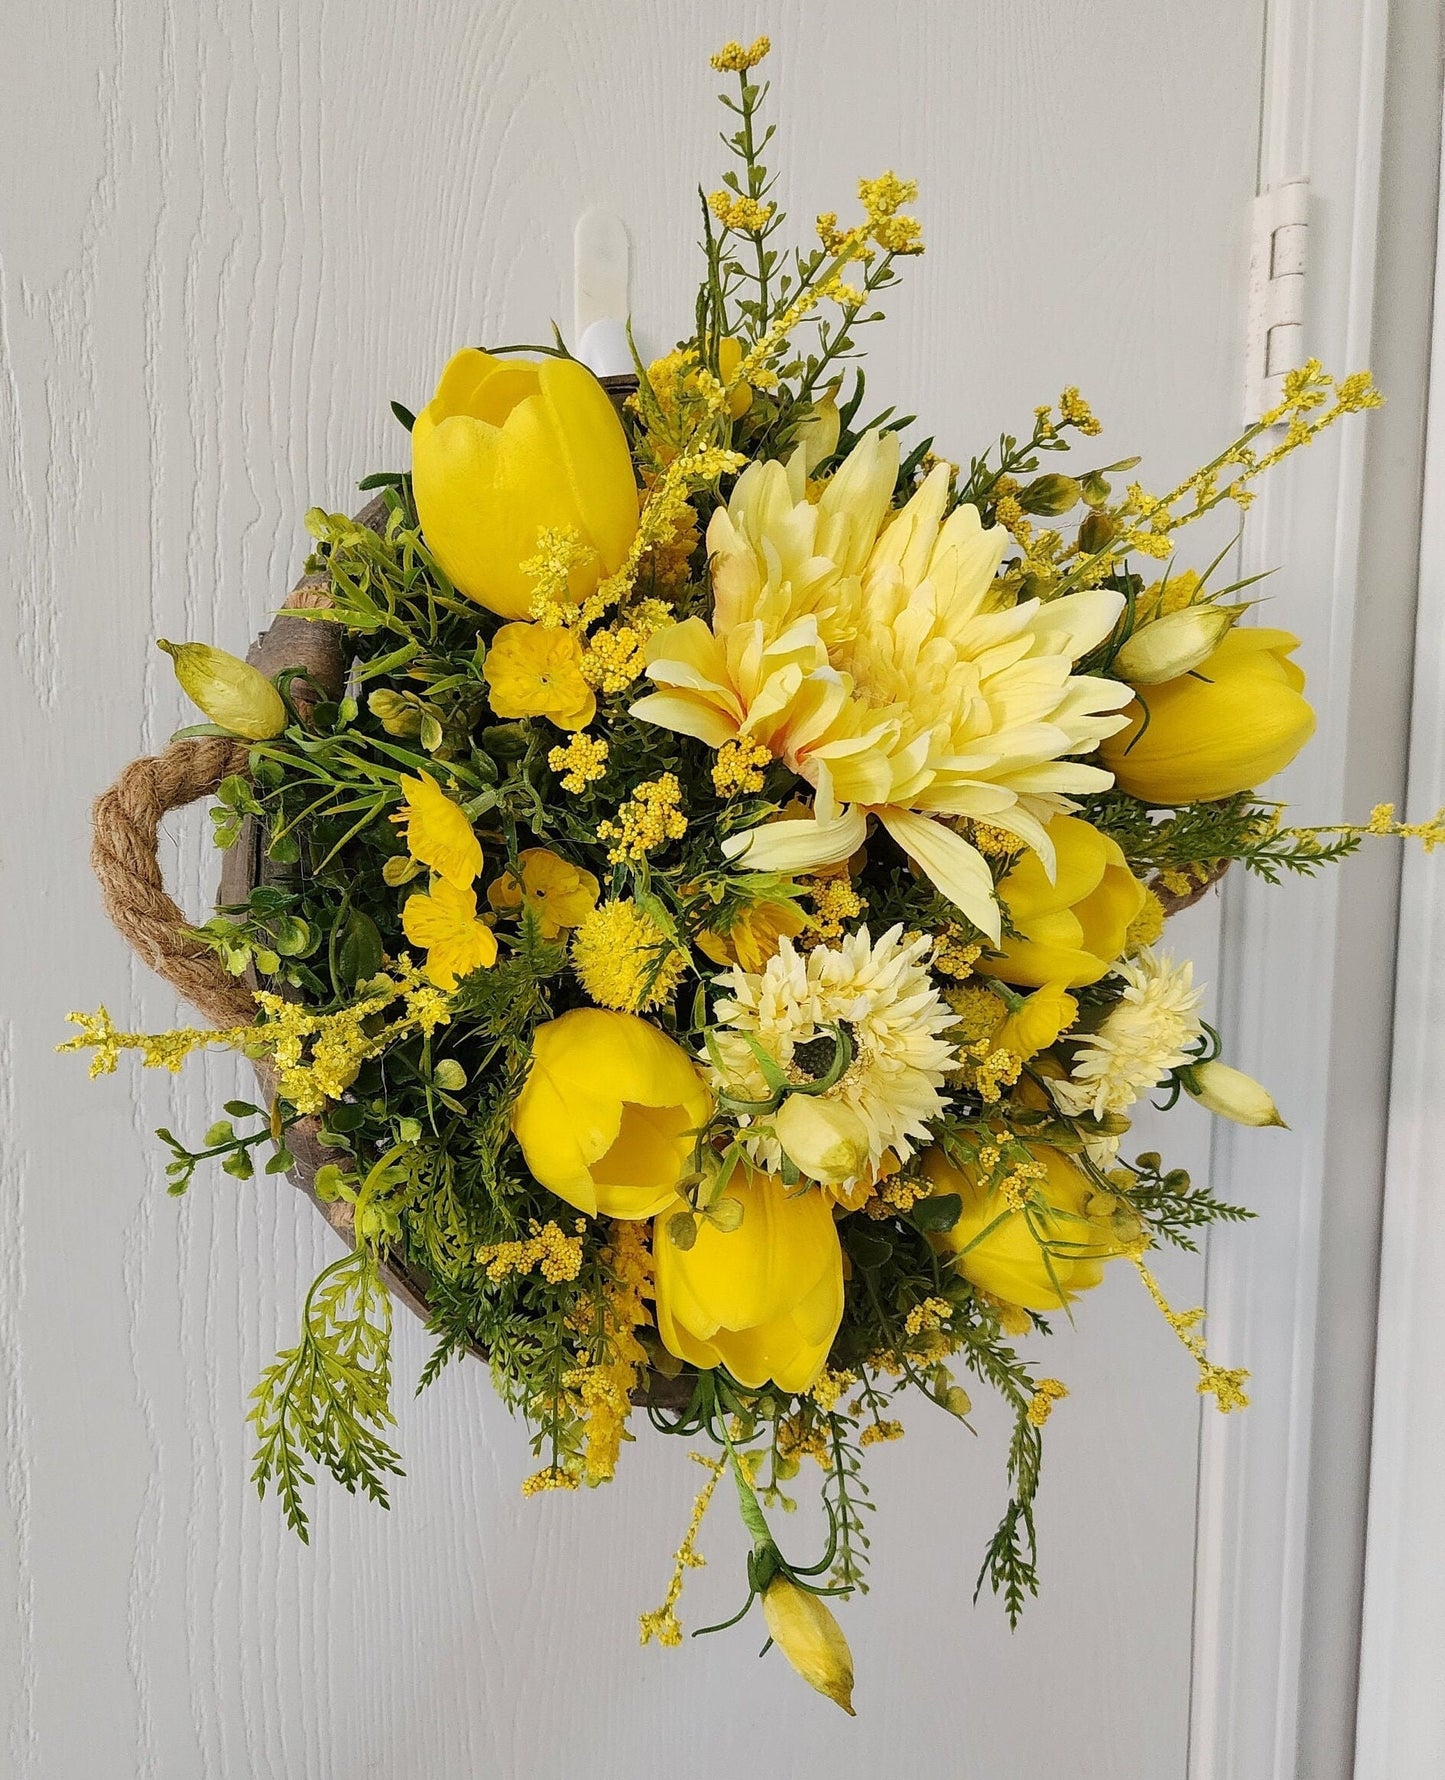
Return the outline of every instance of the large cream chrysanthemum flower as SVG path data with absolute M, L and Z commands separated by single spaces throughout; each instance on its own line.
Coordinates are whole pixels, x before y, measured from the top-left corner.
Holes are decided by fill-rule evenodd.
M 1157 1086 L 1173 1070 L 1193 1059 L 1191 1049 L 1202 1032 L 1198 1011 L 1203 991 L 1194 986 L 1190 960 L 1176 965 L 1171 955 L 1144 949 L 1135 960 L 1116 964 L 1115 973 L 1125 981 L 1123 996 L 1096 1031 L 1080 1039 L 1068 1080 L 1050 1084 L 1053 1096 L 1062 1111 L 1076 1115 L 1090 1112 L 1097 1118 L 1126 1112 L 1142 1094 Z
M 1086 753 L 1125 724 L 1118 712 L 1132 694 L 1114 681 L 1072 674 L 1073 663 L 1107 635 L 1123 605 L 1120 594 L 1099 590 L 1000 607 L 991 596 L 1008 537 L 1001 527 L 983 528 L 976 508 L 960 505 L 945 519 L 949 471 L 940 465 L 896 514 L 890 506 L 898 468 L 897 435 L 874 433 L 862 440 L 814 502 L 808 499 L 803 459 L 750 465 L 708 527 L 716 605 L 711 626 L 697 617 L 656 634 L 649 644 L 649 676 L 660 689 L 635 703 L 634 714 L 717 746 L 740 735 L 762 744 L 815 788 L 813 818 L 770 824 L 726 841 L 724 851 L 755 869 L 793 872 L 843 860 L 862 843 L 871 813 L 948 897 L 996 941 L 1001 924 L 987 864 L 947 819 L 976 818 L 1015 834 L 1053 866 L 1045 823 L 1072 805 L 1067 794 L 1107 788 L 1111 774 L 1066 757 Z
M 902 925 L 894 925 L 875 942 L 862 926 L 833 947 L 820 945 L 803 956 L 784 935 L 776 954 L 759 974 L 735 968 L 715 979 L 725 993 L 715 1006 L 716 1023 L 712 1035 L 722 1067 L 711 1066 L 716 1086 L 739 1097 L 765 1099 L 769 1091 L 745 1032 L 792 1078 L 805 1082 L 823 1073 L 824 1058 L 802 1068 L 795 1054 L 818 1039 L 827 1051 L 830 1026 L 845 1026 L 854 1047 L 853 1059 L 841 1079 L 821 1098 L 837 1100 L 858 1116 L 868 1136 L 867 1165 L 856 1178 L 872 1178 L 888 1150 L 903 1162 L 930 1140 L 927 1124 L 944 1110 L 943 1088 L 948 1072 L 956 1066 L 956 1048 L 941 1035 L 957 1020 L 936 991 L 925 964 L 934 942 L 926 934 L 905 940 Z M 773 1135 L 759 1135 L 748 1143 L 756 1162 L 771 1169 L 779 1167 L 783 1151 Z M 846 1190 L 852 1179 L 833 1183 Z

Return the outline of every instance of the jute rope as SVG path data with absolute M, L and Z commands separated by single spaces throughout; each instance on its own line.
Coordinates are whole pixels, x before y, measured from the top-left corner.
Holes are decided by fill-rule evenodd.
M 132 761 L 94 804 L 91 859 L 109 918 L 144 962 L 169 982 L 217 1028 L 248 1024 L 256 1013 L 250 990 L 227 974 L 217 955 L 194 937 L 192 924 L 166 892 L 156 850 L 160 824 L 167 813 L 214 794 L 224 778 L 247 770 L 248 754 L 243 744 L 224 738 L 198 738 L 172 742 L 161 754 Z

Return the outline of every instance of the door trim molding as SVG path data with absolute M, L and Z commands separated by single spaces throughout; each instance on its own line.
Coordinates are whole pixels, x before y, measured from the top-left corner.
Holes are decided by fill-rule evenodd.
M 1439 1511 L 1440 1480 L 1445 1470 L 1445 1200 L 1441 1163 L 1445 1142 L 1445 903 L 1441 894 L 1440 863 L 1414 848 L 1404 861 L 1383 1231 L 1357 1735 L 1356 1780 L 1382 1780 L 1438 1772 L 1445 1763 L 1445 1594 L 1445 1529 Z M 1445 302 L 1445 217 L 1443 213 L 1437 250 L 1407 811 L 1418 819 L 1434 809 L 1445 785 Z
M 1221 1026 L 1229 1059 L 1267 1081 L 1295 1127 L 1287 1134 L 1217 1127 L 1212 1156 L 1216 1185 L 1261 1213 L 1253 1225 L 1211 1230 L 1207 1266 L 1208 1331 L 1214 1358 L 1251 1367 L 1253 1406 L 1242 1416 L 1221 1417 L 1206 1406 L 1201 1429 L 1189 1780 L 1294 1780 L 1303 1634 L 1322 1209 L 1330 1160 L 1325 1142 L 1334 1029 L 1350 1016 L 1334 1002 L 1334 959 L 1340 931 L 1338 888 L 1330 874 L 1276 889 L 1235 871 L 1225 885 Z M 1258 188 L 1303 175 L 1312 182 L 1311 273 L 1306 301 L 1305 348 L 1338 374 L 1368 364 L 1372 337 L 1388 0 L 1266 0 Z M 1270 581 L 1270 621 L 1298 630 L 1320 728 L 1312 745 L 1281 779 L 1279 792 L 1309 820 L 1338 820 L 1345 797 L 1365 463 L 1364 428 L 1355 422 L 1336 429 L 1280 469 L 1252 508 L 1241 555 L 1245 574 L 1285 565 Z

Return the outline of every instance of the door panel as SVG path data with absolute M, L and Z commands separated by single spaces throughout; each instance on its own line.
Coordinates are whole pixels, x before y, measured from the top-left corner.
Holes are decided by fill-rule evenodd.
M 1053 1417 L 1040 1517 L 1044 1595 L 1013 1637 L 994 1602 L 969 1603 L 980 1554 L 1004 1502 L 1002 1420 L 980 1401 L 976 1437 L 915 1410 L 906 1440 L 870 1454 L 877 1504 L 873 1593 L 844 1610 L 860 1673 L 856 1725 L 804 1692 L 751 1629 L 668 1652 L 636 1646 L 636 1614 L 660 1598 L 698 1476 L 679 1446 L 641 1430 L 612 1489 L 522 1502 L 527 1452 L 477 1366 L 458 1366 L 413 1404 L 426 1340 L 407 1318 L 398 1323 L 399 1434 L 408 1467 L 389 1517 L 322 1487 L 309 1549 L 247 1485 L 246 1392 L 280 1343 L 330 1239 L 289 1189 L 210 1178 L 169 1202 L 152 1126 L 195 1132 L 242 1076 L 223 1058 L 180 1080 L 121 1075 L 87 1086 L 77 1059 L 51 1056 L 68 1008 L 106 1003 L 129 1023 L 171 1024 L 175 1005 L 103 924 L 85 865 L 88 800 L 126 760 L 185 721 L 155 634 L 243 645 L 294 577 L 307 505 L 348 506 L 357 475 L 403 461 L 387 398 L 418 405 L 454 344 L 538 338 L 571 315 L 571 227 L 590 203 L 617 209 L 632 232 L 634 306 L 644 348 L 662 349 L 689 324 L 696 193 L 722 170 L 708 52 L 725 33 L 772 32 L 776 160 L 801 234 L 883 166 L 918 176 L 928 244 L 870 343 L 873 392 L 919 412 L 944 454 L 966 456 L 1077 381 L 1107 422 L 1098 462 L 1142 448 L 1162 483 L 1207 457 L 1237 419 L 1243 219 L 1255 171 L 1263 0 L 919 5 L 853 0 L 717 8 L 678 0 L 330 6 L 314 0 L 56 11 L 29 0 L 15 104 L 0 109 L 0 416 L 5 431 L 6 740 L 33 764 L 11 781 L 6 910 L 6 1031 L 13 1099 L 0 1126 L 0 1373 L 7 1427 L 0 1694 L 15 1774 L 294 1777 L 630 1776 L 661 1763 L 706 1780 L 760 1759 L 783 1775 L 859 1774 L 916 1762 L 967 1780 L 1161 1780 L 1185 1774 L 1198 1408 L 1192 1368 L 1131 1277 L 1111 1278 L 1057 1335 L 1047 1365 L 1073 1392 Z M 741 1587 L 741 1542 L 720 1499 L 682 1606 L 689 1627 L 727 1615 Z M 215 872 L 197 820 L 179 825 L 167 864 L 188 908 L 204 908 Z M 1207 906 L 1180 922 L 1176 943 L 1215 981 L 1216 918 Z M 1205 1121 L 1191 1110 L 1170 1120 L 1177 1160 L 1207 1167 Z M 1197 1302 L 1202 1271 L 1186 1259 L 1160 1270 L 1181 1301 Z

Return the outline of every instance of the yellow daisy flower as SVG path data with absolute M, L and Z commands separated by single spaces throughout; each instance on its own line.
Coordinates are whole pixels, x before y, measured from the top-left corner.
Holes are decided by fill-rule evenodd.
M 458 890 L 470 886 L 482 868 L 481 846 L 464 813 L 428 774 L 402 777 L 401 784 L 406 798 L 405 807 L 391 819 L 405 826 L 408 853 Z
M 582 646 L 574 630 L 516 621 L 502 626 L 493 640 L 483 668 L 493 712 L 504 719 L 543 716 L 564 730 L 581 730 L 589 724 L 596 713 L 596 696 L 582 674 Z
M 455 989 L 458 979 L 495 963 L 498 948 L 493 930 L 478 916 L 475 890 L 439 878 L 429 893 L 414 894 L 407 899 L 403 909 L 403 928 L 409 942 L 426 950 L 425 972 L 430 981 L 447 992 Z
M 529 848 L 519 854 L 520 877 L 510 869 L 488 886 L 488 904 L 498 913 L 509 914 L 528 908 L 536 915 L 542 939 L 555 939 L 563 930 L 578 927 L 595 908 L 599 892 L 597 877 L 545 848 Z

